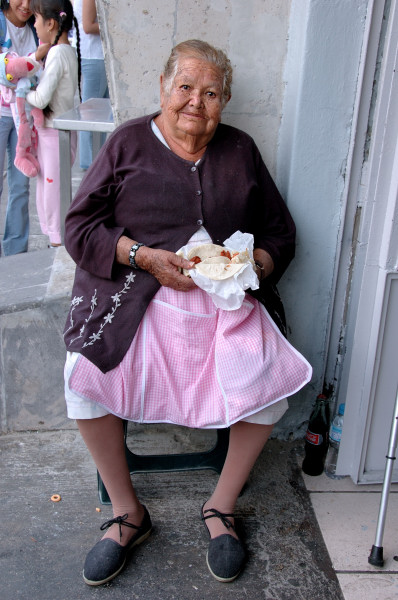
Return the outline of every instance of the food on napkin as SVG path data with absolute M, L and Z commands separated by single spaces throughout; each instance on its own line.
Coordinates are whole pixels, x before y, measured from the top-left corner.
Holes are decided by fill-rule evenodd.
M 198 246 L 191 249 L 187 255 L 187 259 L 195 263 L 195 267 L 197 272 L 210 279 L 217 280 L 222 280 L 232 277 L 242 269 L 245 264 L 250 263 L 254 265 L 253 261 L 250 257 L 248 249 L 240 252 L 218 245 L 209 243 Z M 183 274 L 190 276 L 190 270 L 183 269 Z

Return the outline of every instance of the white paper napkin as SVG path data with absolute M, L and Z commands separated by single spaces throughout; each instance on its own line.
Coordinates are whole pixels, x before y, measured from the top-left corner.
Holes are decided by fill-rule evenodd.
M 235 310 L 241 307 L 245 296 L 245 290 L 249 288 L 254 290 L 259 288 L 259 282 L 251 262 L 244 264 L 239 272 L 229 278 L 221 280 L 213 280 L 201 274 L 195 269 L 190 270 L 190 275 L 195 283 L 199 287 L 208 293 L 217 307 L 224 310 Z M 243 233 L 238 230 L 229 238 L 224 241 L 223 245 L 226 249 L 241 252 L 248 250 L 250 258 L 253 259 L 254 239 L 252 234 L 247 233 Z M 182 255 L 187 258 L 188 253 L 192 248 L 191 244 L 181 248 L 177 253 Z

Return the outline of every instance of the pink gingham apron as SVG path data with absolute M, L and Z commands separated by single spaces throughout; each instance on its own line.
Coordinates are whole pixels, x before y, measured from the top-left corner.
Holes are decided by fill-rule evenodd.
M 211 428 L 226 427 L 296 392 L 311 379 L 312 369 L 308 362 L 282 335 L 262 305 L 247 294 L 241 309 L 230 311 L 217 309 L 208 295 L 198 288 L 187 293 L 161 287 L 149 306 L 126 355 L 118 366 L 105 374 L 83 356 L 78 357 L 69 380 L 69 388 L 81 398 L 97 402 L 108 411 L 125 419 L 143 423 L 164 422 L 196 428 Z

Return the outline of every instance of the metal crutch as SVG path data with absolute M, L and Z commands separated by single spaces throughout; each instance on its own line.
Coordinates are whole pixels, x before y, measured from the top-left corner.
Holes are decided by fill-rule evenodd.
M 386 463 L 379 513 L 375 541 L 368 559 L 368 561 L 371 565 L 380 567 L 384 565 L 383 552 L 383 548 L 382 544 L 385 521 L 387 510 L 388 498 L 394 463 L 397 445 L 398 435 L 398 390 L 397 393 L 395 404 L 394 416 L 391 429 L 388 453 L 386 457 Z

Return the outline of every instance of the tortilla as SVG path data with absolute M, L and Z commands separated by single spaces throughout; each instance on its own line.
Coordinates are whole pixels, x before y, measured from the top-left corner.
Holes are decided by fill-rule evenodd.
M 186 259 L 190 260 L 196 256 L 198 256 L 202 261 L 208 258 L 215 257 L 221 257 L 221 252 L 226 249 L 222 246 L 210 243 L 209 244 L 205 244 L 195 247 L 190 250 Z
M 245 251 L 241 252 L 240 252 L 231 258 L 231 263 L 245 263 L 250 262 L 253 264 L 255 263 L 250 259 L 250 255 L 247 249 Z
M 196 270 L 201 274 L 211 279 L 216 280 L 223 280 L 233 276 L 241 270 L 244 265 L 242 264 L 233 264 L 229 261 L 227 264 L 219 262 L 213 262 L 211 263 L 204 261 L 196 265 Z
M 213 257 L 206 258 L 202 260 L 199 264 L 224 264 L 222 265 L 230 264 L 231 261 L 226 257 L 224 256 L 211 256 Z
M 247 249 L 243 252 L 238 252 L 222 246 L 210 243 L 195 247 L 190 250 L 187 257 L 189 261 L 197 258 L 201 259 L 197 263 L 195 268 L 201 274 L 213 280 L 223 280 L 232 277 L 242 269 L 247 262 L 252 262 Z M 228 256 L 222 256 L 226 251 L 232 256 L 231 260 Z M 189 275 L 189 270 L 184 270 L 184 274 Z

